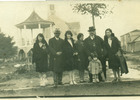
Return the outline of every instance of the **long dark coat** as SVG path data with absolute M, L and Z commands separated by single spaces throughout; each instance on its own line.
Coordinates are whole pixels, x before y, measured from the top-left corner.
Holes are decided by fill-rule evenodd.
M 40 47 L 38 43 L 35 43 L 33 47 L 33 53 L 32 62 L 35 63 L 36 63 L 36 72 L 47 72 L 48 70 L 48 61 L 49 47 L 46 41 L 45 43 L 43 43 L 46 47 L 46 49 L 44 49 L 41 47 Z
M 95 38 L 93 40 L 89 37 L 84 40 L 84 44 L 86 49 L 86 52 L 88 56 L 91 56 L 91 52 L 92 53 L 96 52 L 98 56 L 98 58 L 102 58 L 103 54 L 103 50 L 104 44 L 103 39 L 98 36 L 95 36 Z
M 112 43 L 111 48 L 108 42 L 108 39 L 106 39 L 104 40 L 105 46 L 107 53 L 107 58 L 109 58 L 109 68 L 111 69 L 118 70 L 120 66 L 120 62 L 118 56 L 116 55 L 118 51 L 120 48 L 120 44 L 118 39 L 114 36 L 112 36 Z
M 78 70 L 85 70 L 86 68 L 87 63 L 86 60 L 87 57 L 86 52 L 84 45 L 84 41 L 77 40 L 79 41 L 76 42 L 76 50 L 78 53 Z
M 76 69 L 77 69 L 77 64 L 75 62 L 77 58 L 78 57 L 73 55 L 76 50 L 75 43 L 74 45 L 74 41 L 75 40 L 71 39 L 73 46 L 73 48 L 67 40 L 64 41 L 63 50 L 64 48 L 64 64 L 65 62 L 64 70 L 66 71 L 70 71 Z
M 50 67 L 52 71 L 57 72 L 62 72 L 63 70 L 63 65 L 64 67 L 63 61 L 63 56 L 64 58 L 63 54 L 64 56 L 63 48 L 63 44 L 64 42 L 60 37 L 59 40 L 56 40 L 55 36 L 53 39 L 52 37 L 49 41 L 50 53 Z M 58 55 L 55 54 L 58 52 L 62 52 L 62 54 L 58 56 Z
M 103 39 L 98 36 L 94 36 L 96 37 L 92 40 L 90 37 L 91 36 L 88 37 L 84 40 L 84 44 L 87 56 L 86 62 L 87 61 L 88 62 L 87 65 L 88 66 L 89 61 L 88 60 L 88 56 L 91 56 L 92 57 L 91 53 L 92 53 L 96 52 L 98 56 L 98 58 L 101 62 L 104 67 L 106 65 L 102 63 L 105 61 L 104 54 L 105 54 L 104 51 L 105 51 L 104 48 L 104 44 Z

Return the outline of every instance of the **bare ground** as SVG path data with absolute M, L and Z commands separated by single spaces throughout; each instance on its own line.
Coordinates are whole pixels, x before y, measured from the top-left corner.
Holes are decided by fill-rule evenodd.
M 17 70 L 17 69 L 12 66 L 8 65 L 10 66 L 3 68 L 1 68 L 0 73 L 0 78 L 1 76 L 0 83 L 0 97 L 12 97 L 31 96 L 99 96 L 122 95 L 140 95 L 140 70 L 139 61 L 137 61 L 129 58 L 132 57 L 132 55 L 131 55 L 126 56 L 130 59 L 127 61 L 129 69 L 129 73 L 122 76 L 122 82 L 112 83 L 113 76 L 112 71 L 108 69 L 107 72 L 107 82 L 103 83 L 92 83 L 92 84 L 87 82 L 88 80 L 88 75 L 86 71 L 85 74 L 85 78 L 86 82 L 82 84 L 78 83 L 79 84 L 75 85 L 72 86 L 68 84 L 69 82 L 69 78 L 67 73 L 66 71 L 63 75 L 63 81 L 64 85 L 60 86 L 59 86 L 56 88 L 53 87 L 53 79 L 51 74 L 49 72 L 48 78 L 49 82 L 47 86 L 43 87 L 40 87 L 39 85 L 39 81 L 38 74 L 34 71 L 29 72 L 20 74 L 11 74 Z M 78 72 L 76 74 L 77 82 L 79 81 Z M 8 75 L 8 79 L 7 76 L 5 75 Z

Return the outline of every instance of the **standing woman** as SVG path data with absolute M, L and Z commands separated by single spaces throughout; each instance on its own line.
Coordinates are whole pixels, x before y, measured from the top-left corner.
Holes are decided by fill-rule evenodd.
M 76 48 L 78 53 L 78 67 L 80 79 L 80 83 L 83 83 L 84 81 L 84 72 L 86 69 L 86 54 L 84 44 L 83 38 L 84 40 L 84 35 L 81 33 L 80 32 L 77 36 Z
M 47 43 L 44 38 L 43 34 L 39 33 L 37 36 L 36 41 L 34 44 L 33 49 L 33 62 L 36 66 L 36 72 L 39 72 L 40 80 L 40 86 L 45 86 L 46 84 L 45 80 L 46 76 L 46 72 L 48 71 L 48 60 L 49 48 Z
M 118 59 L 117 52 L 118 52 L 120 48 L 120 44 L 118 39 L 116 39 L 118 38 L 114 36 L 114 34 L 110 28 L 109 28 L 105 30 L 105 38 L 104 43 L 105 41 L 105 47 L 107 51 L 107 56 L 110 70 L 111 69 L 112 69 L 114 76 L 114 80 L 112 82 L 120 81 L 120 74 L 119 70 L 120 64 L 119 57 Z
M 79 53 L 75 52 L 75 46 L 74 41 L 72 37 L 72 32 L 70 31 L 66 31 L 65 35 L 65 39 L 63 47 L 65 48 L 63 48 L 64 52 L 65 68 L 66 71 L 69 71 L 70 81 L 71 86 L 73 84 L 77 84 L 75 80 L 75 78 L 74 73 L 75 75 L 74 70 L 76 69 L 75 66 L 76 68 L 75 63 L 75 56 Z

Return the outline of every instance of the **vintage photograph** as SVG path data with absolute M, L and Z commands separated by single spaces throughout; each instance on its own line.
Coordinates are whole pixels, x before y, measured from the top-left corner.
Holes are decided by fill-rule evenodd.
M 51 1 L 45 0 L 43 1 L 0 1 L 0 97 L 35 97 L 39 98 L 44 97 L 71 97 L 103 96 L 140 96 L 140 0 L 77 0 L 62 0 L 64 1 L 58 0 Z

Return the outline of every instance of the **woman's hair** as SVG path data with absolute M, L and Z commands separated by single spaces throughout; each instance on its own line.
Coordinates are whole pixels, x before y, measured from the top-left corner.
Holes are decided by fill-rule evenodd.
M 109 31 L 111 32 L 112 35 L 112 32 L 113 34 L 112 29 L 108 28 L 105 30 L 105 34 L 106 36 L 106 32 Z
M 111 32 L 111 37 L 115 37 L 115 35 L 112 31 L 112 29 L 108 28 L 105 30 L 105 33 L 104 40 L 107 40 L 108 38 L 106 35 L 107 30 L 108 31 Z
M 79 40 L 83 35 L 84 34 L 80 33 L 77 35 L 77 39 Z
M 69 30 L 67 32 L 66 30 L 65 36 L 65 40 L 67 40 L 67 36 L 68 34 L 72 36 L 73 36 L 72 32 Z
M 42 41 L 40 42 L 45 43 L 46 43 L 46 42 L 42 33 L 39 33 L 36 38 L 36 43 L 39 43 L 38 37 L 42 37 Z

